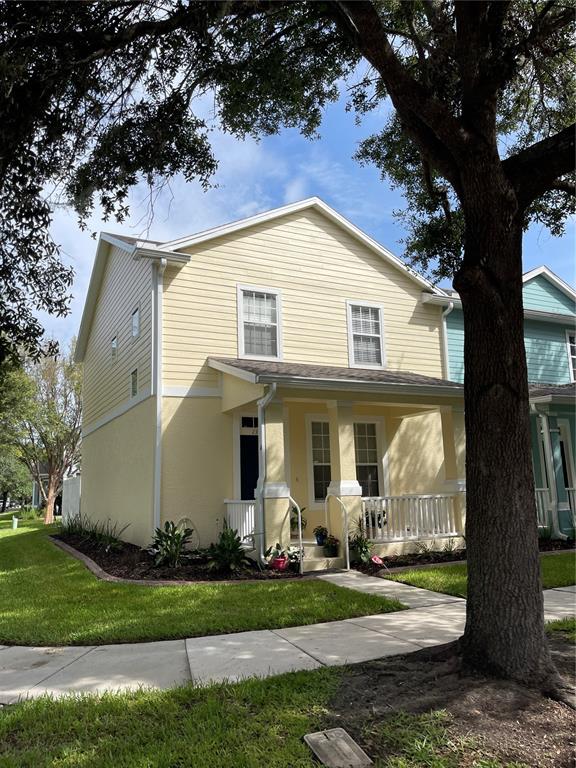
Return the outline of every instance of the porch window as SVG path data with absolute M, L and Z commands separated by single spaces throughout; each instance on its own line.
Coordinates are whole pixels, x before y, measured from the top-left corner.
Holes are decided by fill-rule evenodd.
M 278 291 L 268 290 L 260 290 L 255 288 L 239 286 L 238 293 L 239 319 L 239 353 L 241 357 L 255 357 L 267 359 L 281 359 L 280 307 L 280 295 Z
M 349 359 L 350 367 L 383 367 L 382 313 L 381 308 L 375 305 L 348 303 Z
M 323 501 L 326 497 L 329 485 L 331 481 L 331 467 L 330 446 L 329 423 L 326 421 L 312 421 L 310 425 L 311 433 L 312 453 L 313 475 L 313 489 L 315 501 Z
M 376 424 L 372 423 L 354 423 L 356 471 L 357 480 L 362 488 L 362 495 L 365 497 L 375 497 L 379 496 L 378 452 L 377 445 Z
M 571 380 L 576 382 L 576 333 L 571 332 L 567 332 L 567 343 L 569 360 Z

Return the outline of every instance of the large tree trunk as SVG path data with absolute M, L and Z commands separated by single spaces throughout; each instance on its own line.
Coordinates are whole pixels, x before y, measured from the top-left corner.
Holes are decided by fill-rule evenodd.
M 465 335 L 465 399 L 467 503 L 466 530 L 468 573 L 467 621 L 462 643 L 464 664 L 546 689 L 556 677 L 544 630 L 543 605 L 539 568 L 538 535 L 530 443 L 528 386 L 523 329 L 522 278 L 522 219 L 500 200 L 478 210 L 468 220 L 463 267 L 454 283 L 462 298 Z
M 54 523 L 54 509 L 57 492 L 57 484 L 56 479 L 51 475 L 48 480 L 48 486 L 46 496 L 46 505 L 45 509 L 44 522 L 46 525 Z

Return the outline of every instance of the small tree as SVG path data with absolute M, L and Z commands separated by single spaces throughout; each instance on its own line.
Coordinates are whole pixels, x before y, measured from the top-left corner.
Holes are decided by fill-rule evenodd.
M 5 513 L 8 498 L 15 498 L 21 501 L 30 496 L 31 488 L 31 477 L 29 472 L 15 450 L 9 446 L 2 446 L 0 450 L 0 512 Z
M 45 502 L 45 524 L 54 522 L 54 504 L 65 477 L 79 464 L 81 432 L 81 369 L 73 360 L 73 344 L 65 356 L 45 357 L 28 365 L 28 375 L 32 388 L 33 404 L 15 432 L 15 441 L 20 451 L 24 463 L 37 483 L 42 497 Z

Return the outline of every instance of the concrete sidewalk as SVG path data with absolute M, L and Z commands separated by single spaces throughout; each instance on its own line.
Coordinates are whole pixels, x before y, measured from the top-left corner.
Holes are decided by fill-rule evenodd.
M 58 648 L 0 647 L 0 703 L 6 704 L 47 693 L 57 696 L 73 693 L 100 693 L 106 690 L 119 691 L 150 687 L 163 689 L 191 682 L 199 686 L 225 680 L 235 681 L 248 677 L 265 677 L 290 671 L 361 662 L 383 657 L 407 653 L 455 639 L 463 632 L 465 620 L 465 600 L 351 572 L 325 574 L 322 578 L 341 586 L 397 599 L 409 606 L 410 610 L 285 629 L 256 631 L 150 643 Z M 576 586 L 544 591 L 546 620 L 576 615 Z

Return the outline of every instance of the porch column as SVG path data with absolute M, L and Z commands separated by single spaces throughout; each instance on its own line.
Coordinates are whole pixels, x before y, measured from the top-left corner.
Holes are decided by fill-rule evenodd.
M 279 542 L 283 548 L 290 545 L 290 490 L 286 481 L 286 463 L 287 451 L 283 404 L 274 402 L 267 406 L 265 416 L 265 479 L 263 487 L 265 549 Z
M 465 488 L 465 443 L 464 414 L 463 409 L 458 409 L 451 407 L 440 407 L 444 460 L 445 487 L 446 493 L 453 493 L 457 494 L 454 500 L 455 529 L 463 534 L 465 526 L 465 497 L 463 492 Z
M 356 478 L 356 467 L 354 429 L 354 424 L 352 412 L 352 404 L 348 402 L 329 402 L 328 409 L 330 430 L 331 482 L 328 488 L 328 493 L 340 498 L 348 513 L 349 529 L 353 528 L 360 518 L 362 489 Z M 341 505 L 333 498 L 329 499 L 329 522 L 332 527 L 329 532 L 336 536 L 341 540 L 340 556 L 345 557 L 345 544 L 344 517 Z
M 560 430 L 556 416 L 548 415 L 548 420 L 553 469 L 553 475 L 550 481 L 555 483 L 556 490 L 558 527 L 562 533 L 572 530 L 571 513 L 567 491 L 565 486 L 560 435 Z

